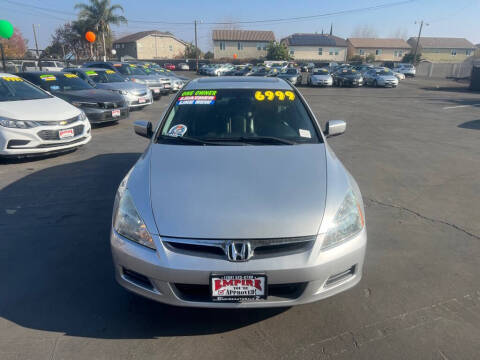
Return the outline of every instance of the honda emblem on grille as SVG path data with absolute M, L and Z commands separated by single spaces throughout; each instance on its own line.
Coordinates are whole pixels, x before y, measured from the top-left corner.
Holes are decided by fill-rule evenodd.
M 225 250 L 229 261 L 239 262 L 248 260 L 252 257 L 253 253 L 250 242 L 246 241 L 228 241 Z

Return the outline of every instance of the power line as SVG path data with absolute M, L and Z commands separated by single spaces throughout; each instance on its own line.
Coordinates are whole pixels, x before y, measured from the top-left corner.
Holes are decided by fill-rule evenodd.
M 221 22 L 202 22 L 203 25 L 229 25 L 252 24 L 266 24 L 270 23 L 272 24 L 310 20 L 318 18 L 342 15 L 359 12 L 383 9 L 391 7 L 403 5 L 415 2 L 419 0 L 405 0 L 389 3 L 385 3 L 377 5 L 337 11 L 307 16 L 300 16 L 284 18 L 278 18 L 261 20 L 245 21 Z M 34 5 L 21 3 L 13 0 L 3 0 L 5 1 L 18 6 L 34 8 L 34 9 L 57 13 L 65 15 L 76 16 L 78 14 L 60 10 L 42 7 Z M 153 24 L 178 25 L 192 26 L 194 21 L 186 22 L 156 21 L 141 19 L 128 19 L 128 21 L 132 23 Z

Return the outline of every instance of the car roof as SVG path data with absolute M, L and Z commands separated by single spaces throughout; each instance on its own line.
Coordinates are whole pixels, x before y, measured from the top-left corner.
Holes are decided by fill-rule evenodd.
M 16 75 L 8 73 L 0 73 L 0 77 L 9 77 L 16 76 Z
M 62 75 L 65 73 L 62 71 L 47 71 L 49 72 L 43 71 L 28 71 L 24 72 L 21 72 L 17 74 L 23 74 L 40 75 L 51 75 L 49 74 L 56 75 Z
M 282 79 L 274 78 L 250 77 L 245 77 L 226 76 L 219 78 L 198 78 L 190 81 L 183 90 L 212 89 L 264 89 L 266 88 L 282 90 L 292 90 L 291 85 Z
M 84 72 L 89 71 L 105 71 L 110 69 L 101 68 L 89 67 L 82 67 L 80 68 L 65 68 L 64 71 L 65 69 L 70 70 L 79 70 Z

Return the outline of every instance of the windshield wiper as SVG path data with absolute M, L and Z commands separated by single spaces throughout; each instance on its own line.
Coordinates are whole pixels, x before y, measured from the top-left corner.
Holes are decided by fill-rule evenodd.
M 198 145 L 222 145 L 208 140 L 204 140 L 199 138 L 195 138 L 186 136 L 178 136 L 160 135 L 159 138 L 161 139 L 175 141 Z
M 290 140 L 285 139 L 276 137 L 264 136 L 260 136 L 246 137 L 242 136 L 240 137 L 217 138 L 209 138 L 208 141 L 225 142 L 230 142 L 228 141 L 237 142 L 244 142 L 248 143 L 250 142 L 257 143 L 261 143 L 289 145 L 293 145 L 297 144 L 297 142 Z

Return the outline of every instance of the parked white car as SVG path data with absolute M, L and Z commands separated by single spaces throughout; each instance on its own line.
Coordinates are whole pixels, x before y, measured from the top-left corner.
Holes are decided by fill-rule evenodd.
M 64 67 L 65 69 L 65 65 L 63 62 L 57 61 L 40 61 L 39 64 L 41 66 L 41 70 L 47 72 L 58 71 L 62 71 Z
M 416 69 L 414 65 L 410 64 L 399 64 L 392 70 L 395 72 L 401 73 L 408 77 L 415 77 L 416 75 Z
M 37 154 L 61 152 L 78 147 L 87 143 L 91 140 L 91 127 L 88 119 L 83 111 L 67 102 L 52 95 L 17 76 L 5 73 L 0 73 L 0 157 L 22 157 Z
M 230 64 L 219 64 L 217 65 L 216 65 L 209 70 L 208 75 L 213 76 L 221 76 L 225 74 L 225 73 L 234 69 L 234 66 Z
M 189 65 L 186 63 L 179 63 L 177 66 L 177 68 L 178 70 L 189 71 L 190 69 Z
M 318 68 L 312 70 L 312 74 L 310 76 L 307 81 L 308 85 L 313 86 L 332 86 L 333 84 L 333 79 L 330 73 L 327 69 L 323 68 L 318 69 Z

